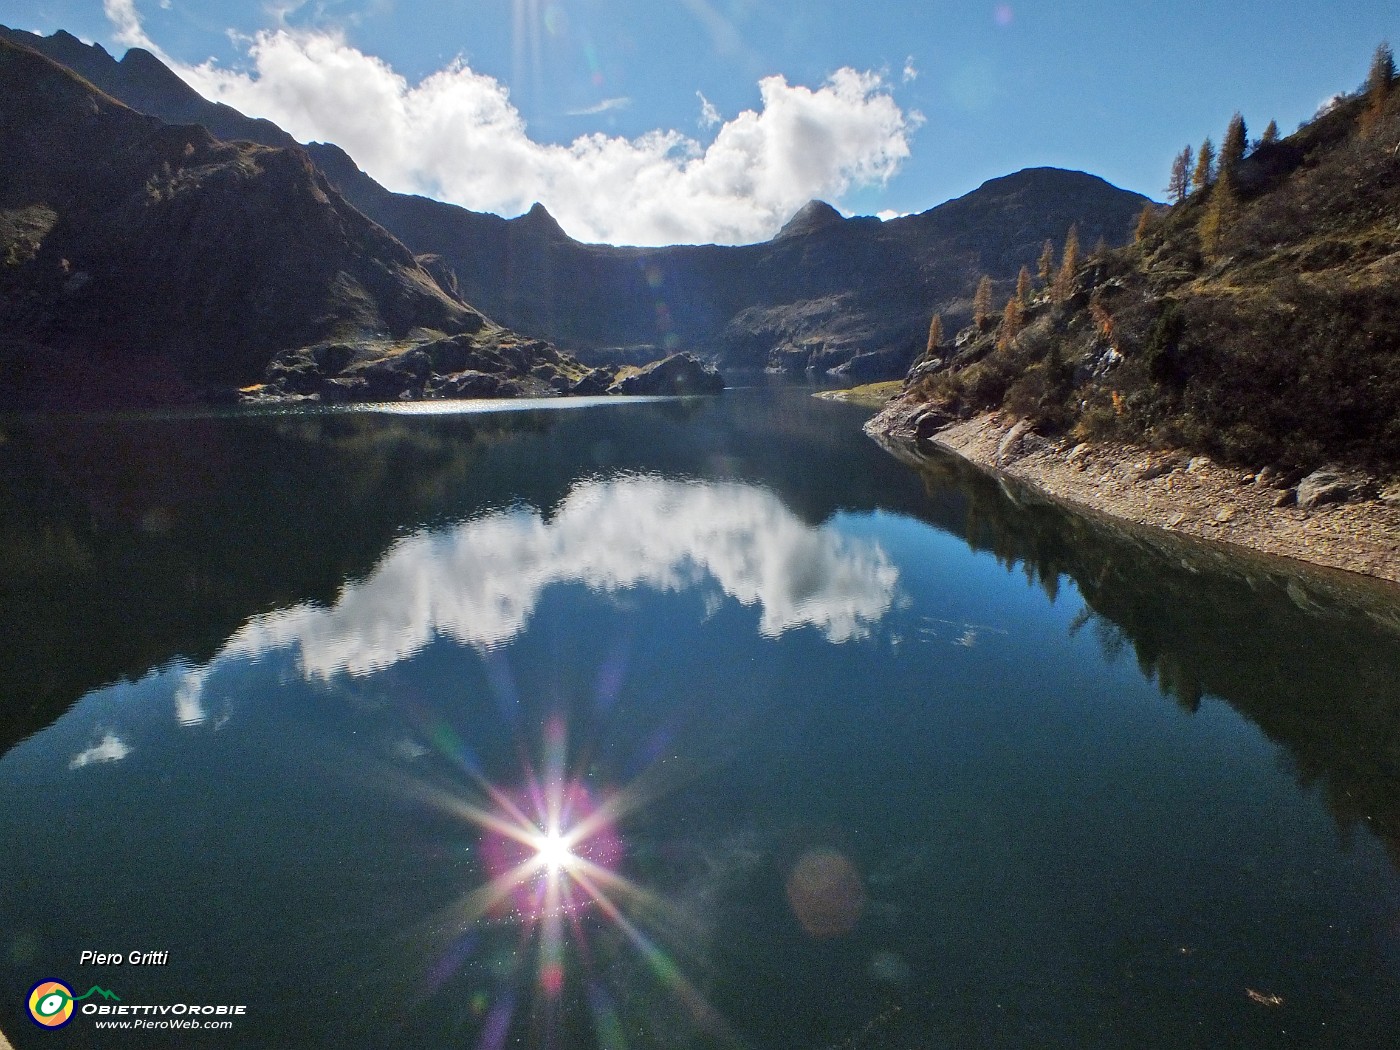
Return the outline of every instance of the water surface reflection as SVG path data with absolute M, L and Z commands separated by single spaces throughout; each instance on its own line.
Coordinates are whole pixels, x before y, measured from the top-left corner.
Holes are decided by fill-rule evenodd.
M 489 514 L 446 530 L 422 532 L 395 542 L 367 578 L 346 585 L 330 609 L 307 604 L 256 617 L 230 640 L 222 653 L 244 655 L 295 645 L 305 674 L 327 678 L 339 673 L 366 674 L 389 667 L 440 636 L 484 650 L 502 646 L 524 631 L 543 590 L 571 581 L 612 596 L 637 586 L 667 592 L 698 588 L 710 609 L 725 597 L 759 609 L 758 633 L 770 639 L 798 626 L 814 626 L 831 643 L 864 637 L 893 601 L 898 572 L 876 542 L 845 537 L 834 523 L 807 526 L 767 490 L 737 483 L 691 483 L 654 477 L 632 477 L 577 484 L 548 517 L 529 507 Z
M 938 458 L 907 468 L 858 435 L 859 414 L 799 396 L 730 393 L 716 402 L 483 418 L 207 420 L 13 431 L 4 469 L 23 499 L 0 508 L 2 542 L 50 556 L 9 570 L 3 664 L 32 708 L 0 763 L 0 883 L 29 891 L 0 898 L 0 975 L 8 986 L 69 973 L 81 948 L 133 939 L 172 952 L 171 967 L 123 976 L 131 994 L 249 1002 L 250 1021 L 228 1044 L 663 1046 L 1275 1046 L 1379 1046 L 1400 1021 L 1400 882 L 1391 861 L 1400 838 L 1400 633 L 1395 596 L 1080 517 Z M 0 1028 L 27 1024 L 0 995 Z

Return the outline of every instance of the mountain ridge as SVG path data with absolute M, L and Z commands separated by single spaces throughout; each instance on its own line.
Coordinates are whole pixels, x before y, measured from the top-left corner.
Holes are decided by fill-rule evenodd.
M 883 222 L 873 217 L 843 218 L 826 204 L 812 213 L 810 202 L 772 240 L 739 246 L 681 245 L 656 248 L 587 244 L 569 238 L 542 206 L 511 220 L 423 197 L 390 192 L 360 170 L 346 152 L 333 144 L 311 143 L 304 150 L 352 205 L 408 246 L 415 255 L 431 257 L 434 277 L 489 316 L 518 331 L 557 343 L 593 364 L 640 361 L 686 349 L 729 367 L 830 371 L 861 378 L 902 374 L 922 345 L 930 314 L 937 310 L 954 319 L 970 317 L 972 291 L 984 272 L 1008 286 L 1021 265 L 1032 265 L 1045 239 L 1061 240 L 1072 224 L 1089 243 L 1101 236 L 1110 244 L 1124 243 L 1146 198 L 1086 174 L 1039 167 L 992 180 L 963 196 L 920 213 Z M 205 100 L 193 102 L 188 85 L 170 85 L 168 100 L 150 88 L 161 81 L 155 57 L 134 48 L 120 63 L 95 45 L 78 55 L 73 40 L 0 30 L 86 64 L 97 87 L 165 119 L 195 120 L 217 135 L 283 146 L 291 137 L 271 123 Z
M 0 112 L 0 399 L 9 403 L 96 407 L 233 399 L 305 397 L 340 401 L 412 397 L 550 396 L 571 393 L 711 391 L 723 381 L 692 359 L 675 358 L 625 373 L 592 369 L 547 343 L 510 332 L 462 301 L 383 228 L 349 204 L 301 148 L 221 141 L 199 124 L 173 125 L 128 108 L 66 66 L 21 45 L 0 39 L 0 96 L 10 102 Z

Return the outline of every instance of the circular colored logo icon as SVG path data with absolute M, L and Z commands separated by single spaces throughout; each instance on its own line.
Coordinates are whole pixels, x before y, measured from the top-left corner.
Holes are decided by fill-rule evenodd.
M 74 1012 L 74 1004 L 72 990 L 60 981 L 46 980 L 35 984 L 28 995 L 28 1007 L 32 1018 L 38 1025 L 48 1028 L 56 1028 L 61 1027 L 70 1021 Z

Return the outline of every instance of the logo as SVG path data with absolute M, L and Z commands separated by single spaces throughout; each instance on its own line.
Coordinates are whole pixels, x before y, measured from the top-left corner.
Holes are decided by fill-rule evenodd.
M 96 994 L 105 999 L 121 1001 L 116 994 L 95 985 L 81 996 L 74 996 L 70 987 L 62 982 L 54 980 L 44 980 L 33 986 L 28 997 L 28 1006 L 31 1017 L 37 1025 L 47 1028 L 58 1028 L 70 1023 L 75 1009 L 74 1004 Z

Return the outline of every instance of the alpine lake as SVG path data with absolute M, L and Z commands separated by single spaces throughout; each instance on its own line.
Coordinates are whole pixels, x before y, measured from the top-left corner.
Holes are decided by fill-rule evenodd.
M 409 405 L 98 417 L 17 415 L 0 422 L 0 1027 L 18 1050 L 43 1047 L 812 1048 L 1384 1047 L 1400 1041 L 1400 591 L 1081 516 L 943 457 L 903 463 L 861 433 L 868 411 L 758 380 L 713 398 Z M 223 1030 L 98 1028 L 99 1022 L 171 1018 L 118 1006 L 239 1005 Z M 27 1008 L 30 989 L 47 980 L 71 989 L 72 1021 L 46 1032 Z

